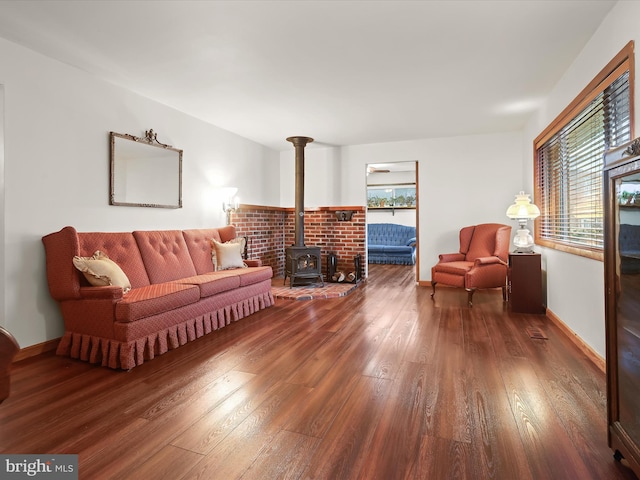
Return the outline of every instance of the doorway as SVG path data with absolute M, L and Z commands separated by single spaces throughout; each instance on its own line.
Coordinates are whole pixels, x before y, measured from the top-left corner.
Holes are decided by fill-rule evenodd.
M 366 221 L 368 233 L 370 224 L 385 224 L 398 225 L 401 231 L 412 231 L 402 227 L 410 227 L 415 229 L 416 244 L 415 249 L 415 265 L 407 264 L 407 268 L 415 268 L 415 281 L 419 282 L 419 246 L 418 236 L 419 228 L 418 161 L 406 161 L 402 162 L 372 163 L 366 165 L 367 200 Z M 367 234 L 367 271 L 369 263 L 392 263 L 405 264 L 407 252 L 400 252 L 396 255 L 379 252 L 379 246 L 372 245 L 371 253 L 369 247 L 369 234 Z

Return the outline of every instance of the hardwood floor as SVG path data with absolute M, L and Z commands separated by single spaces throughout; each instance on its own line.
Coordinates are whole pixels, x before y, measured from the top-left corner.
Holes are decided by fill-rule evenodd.
M 414 286 L 413 268 L 372 264 L 368 281 L 344 298 L 305 301 L 277 300 L 276 305 L 125 373 L 45 354 L 13 364 L 11 396 L 0 405 L 0 453 L 78 453 L 80 479 L 409 479 L 582 479 L 635 479 L 633 473 L 615 461 L 607 445 L 605 376 L 544 316 L 513 314 L 504 307 L 500 292 L 476 292 L 472 309 L 467 308 L 465 291 L 439 287 L 433 302 L 428 288 Z M 537 326 L 549 339 L 530 339 L 524 328 Z

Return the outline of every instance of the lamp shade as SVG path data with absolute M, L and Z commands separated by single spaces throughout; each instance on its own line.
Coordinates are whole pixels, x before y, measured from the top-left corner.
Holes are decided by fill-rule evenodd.
M 536 219 L 540 214 L 540 210 L 536 205 L 531 203 L 529 194 L 525 194 L 524 191 L 520 191 L 515 197 L 516 197 L 515 203 L 508 208 L 506 214 L 510 219 Z

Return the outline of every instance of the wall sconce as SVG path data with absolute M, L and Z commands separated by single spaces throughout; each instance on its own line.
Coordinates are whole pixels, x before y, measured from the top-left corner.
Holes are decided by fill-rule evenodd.
M 226 212 L 226 222 L 229 226 L 231 222 L 231 214 L 239 209 L 239 200 L 235 193 L 237 192 L 237 188 L 231 188 L 227 190 L 230 192 L 230 193 L 227 199 L 222 202 L 222 209 L 225 214 Z
M 509 207 L 506 213 L 507 217 L 518 220 L 519 224 L 519 228 L 513 241 L 517 253 L 532 253 L 534 242 L 527 227 L 527 220 L 536 218 L 540 215 L 540 211 L 538 207 L 530 202 L 529 195 L 521 191 L 515 196 L 516 200 L 514 204 Z

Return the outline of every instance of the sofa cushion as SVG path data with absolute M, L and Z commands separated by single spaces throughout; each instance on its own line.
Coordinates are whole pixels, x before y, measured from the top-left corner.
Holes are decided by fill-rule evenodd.
M 408 246 L 387 245 L 389 246 L 384 246 L 384 249 L 383 249 L 385 253 L 396 254 L 406 254 L 411 255 L 413 248 L 409 246 Z
M 77 232 L 78 248 L 77 256 L 91 256 L 96 250 L 100 250 L 119 265 L 131 283 L 132 288 L 149 285 L 150 281 L 148 276 L 141 256 L 136 241 L 131 232 Z
M 175 283 L 191 285 L 197 285 L 200 289 L 200 297 L 206 297 L 211 296 L 219 293 L 237 288 L 240 286 L 240 279 L 236 272 L 231 270 L 224 271 L 214 272 L 178 280 Z
M 369 245 L 407 245 L 408 240 L 416 236 L 416 228 L 412 226 L 407 226 L 398 224 L 382 223 L 378 224 L 372 223 L 367 225 L 367 239 Z
M 235 270 L 235 272 L 238 276 L 240 281 L 240 286 L 245 286 L 255 284 L 272 278 L 273 272 L 272 268 L 269 266 L 263 266 L 259 267 L 254 267 L 240 270 Z
M 237 237 L 236 228 L 234 225 L 226 225 L 228 226 L 217 228 L 220 238 L 220 242 L 224 243 L 236 238 Z
M 181 230 L 168 230 L 164 231 L 134 231 L 133 235 L 136 241 L 151 283 L 158 284 L 196 275 L 196 271 L 183 236 Z
M 240 268 L 246 268 L 247 266 L 244 262 L 242 256 L 244 250 L 245 240 L 243 236 L 224 243 L 220 243 L 214 239 L 211 240 L 212 248 L 212 262 L 216 271 Z
M 115 311 L 116 320 L 122 322 L 132 322 L 153 315 L 163 313 L 196 302 L 200 299 L 200 291 L 198 287 L 194 285 L 190 285 L 174 283 L 161 283 L 133 289 L 120 301 L 116 304 Z
M 209 273 L 214 271 L 214 266 L 212 262 L 212 252 L 211 239 L 222 241 L 219 234 L 218 229 L 191 229 L 182 231 L 191 258 L 198 275 Z
M 118 286 L 123 288 L 125 294 L 131 289 L 131 284 L 126 275 L 118 265 L 102 252 L 98 250 L 90 257 L 86 257 L 74 256 L 73 263 L 76 268 L 83 273 L 88 282 L 93 286 Z

